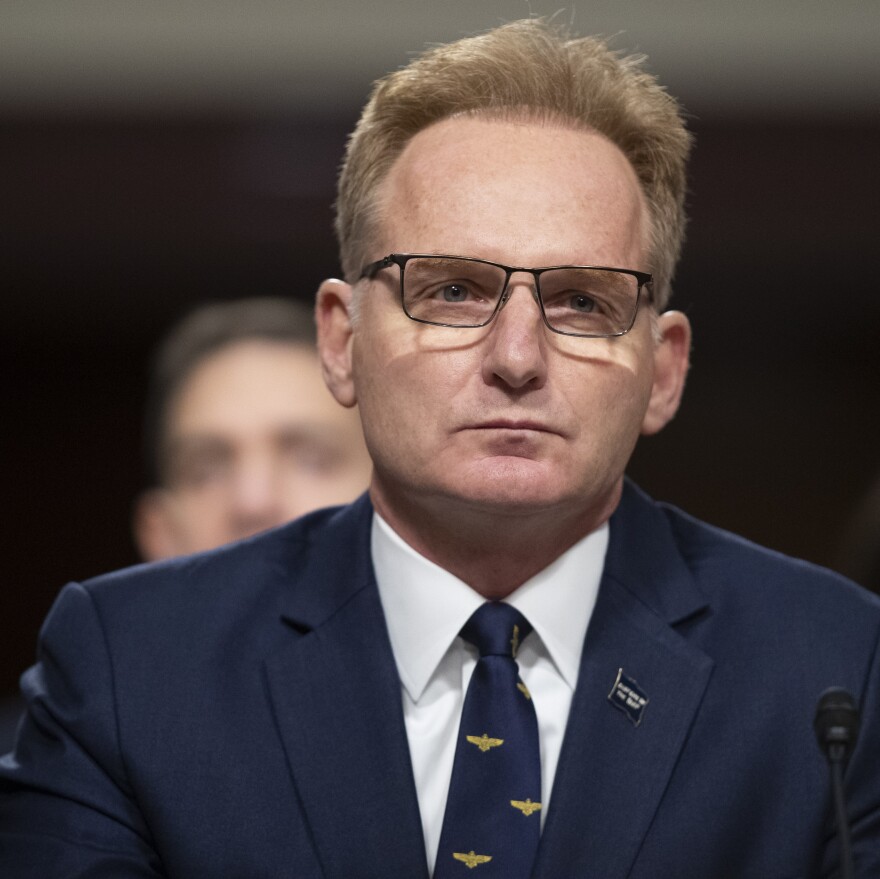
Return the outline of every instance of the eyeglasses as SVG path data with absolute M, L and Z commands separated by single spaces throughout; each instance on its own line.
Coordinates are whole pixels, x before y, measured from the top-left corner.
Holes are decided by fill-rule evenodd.
M 491 322 L 510 296 L 508 289 L 512 273 L 524 272 L 534 276 L 535 294 L 545 324 L 552 331 L 566 335 L 588 337 L 610 337 L 625 335 L 634 325 L 643 288 L 647 288 L 646 301 L 650 301 L 652 275 L 628 269 L 592 266 L 560 266 L 540 268 L 512 267 L 480 259 L 454 256 L 393 253 L 364 267 L 360 277 L 372 280 L 381 271 L 394 265 L 399 267 L 400 298 L 404 312 L 412 320 L 431 325 L 460 328 L 482 327 Z

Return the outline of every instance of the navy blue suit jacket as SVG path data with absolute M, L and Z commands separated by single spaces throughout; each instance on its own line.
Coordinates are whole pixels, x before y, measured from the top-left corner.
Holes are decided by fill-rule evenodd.
M 204 555 L 124 571 L 65 588 L 44 625 L 39 663 L 22 679 L 30 709 L 14 754 L 0 761 L 0 875 L 10 879 L 290 877 L 294 879 L 424 879 L 428 873 L 402 712 L 400 687 L 368 552 L 371 508 L 364 497 L 349 508 L 319 512 L 260 537 Z M 878 668 L 880 601 L 828 572 L 770 553 L 653 502 L 629 484 L 611 523 L 610 544 L 534 874 L 539 879 L 784 879 L 832 875 L 837 861 L 826 769 L 810 727 L 818 695 L 831 684 L 848 688 L 861 704 L 863 731 L 846 776 L 859 877 L 880 877 L 880 674 Z M 649 700 L 638 727 L 607 699 L 620 669 L 637 682 Z

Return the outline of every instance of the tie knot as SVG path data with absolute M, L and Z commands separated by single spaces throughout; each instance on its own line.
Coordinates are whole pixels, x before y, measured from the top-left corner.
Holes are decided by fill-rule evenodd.
M 515 658 L 520 643 L 532 631 L 532 627 L 521 613 L 509 604 L 498 602 L 487 602 L 478 608 L 467 621 L 461 632 L 463 638 L 478 648 L 481 657 L 492 655 L 504 656 Z

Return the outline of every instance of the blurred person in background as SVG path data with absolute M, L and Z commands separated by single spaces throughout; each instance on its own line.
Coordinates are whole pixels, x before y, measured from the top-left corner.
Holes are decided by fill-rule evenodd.
M 150 561 L 211 549 L 280 524 L 318 508 L 351 501 L 367 488 L 371 466 L 356 411 L 340 407 L 325 386 L 316 349 L 313 310 L 303 304 L 276 298 L 253 298 L 199 307 L 170 331 L 160 344 L 153 362 L 145 422 L 145 456 L 152 487 L 140 495 L 135 502 L 133 529 L 140 555 Z M 11 749 L 24 702 L 17 696 L 0 701 L 0 754 Z
M 315 346 L 314 312 L 305 305 L 281 299 L 255 298 L 202 306 L 171 330 L 159 347 L 153 366 L 145 424 L 145 453 L 153 486 L 136 499 L 133 527 L 138 549 L 145 560 L 155 560 L 209 549 L 251 535 L 321 507 L 350 502 L 368 487 L 371 465 L 356 412 L 339 406 L 325 386 Z

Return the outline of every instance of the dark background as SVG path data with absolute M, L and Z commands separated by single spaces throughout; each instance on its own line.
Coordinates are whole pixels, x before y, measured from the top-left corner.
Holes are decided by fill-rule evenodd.
M 201 100 L 163 101 L 136 93 L 121 100 L 49 99 L 40 90 L 0 96 L 0 274 L 3 319 L 0 328 L 3 472 L 0 694 L 13 692 L 19 673 L 32 661 L 38 626 L 63 583 L 137 561 L 128 526 L 132 498 L 143 485 L 139 448 L 148 355 L 162 333 L 193 305 L 210 300 L 272 294 L 310 300 L 321 278 L 338 273 L 330 210 L 337 164 L 371 77 L 406 56 L 357 76 L 344 98 L 301 106 Z M 880 471 L 877 438 L 880 314 L 876 260 L 880 115 L 871 96 L 851 103 L 767 100 L 758 85 L 716 100 L 698 91 L 688 101 L 697 142 L 692 165 L 691 225 L 673 304 L 689 313 L 695 329 L 692 373 L 681 414 L 667 430 L 639 447 L 630 471 L 649 493 L 776 549 L 862 576 L 842 548 L 856 510 Z M 423 35 L 405 49 L 461 32 Z

